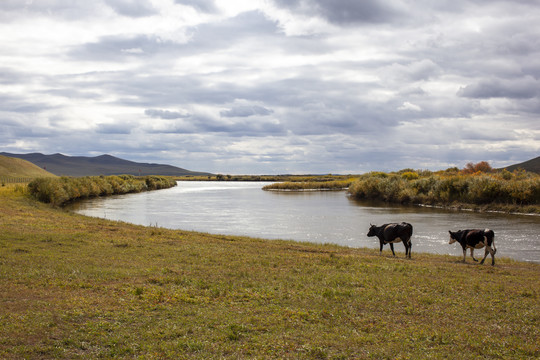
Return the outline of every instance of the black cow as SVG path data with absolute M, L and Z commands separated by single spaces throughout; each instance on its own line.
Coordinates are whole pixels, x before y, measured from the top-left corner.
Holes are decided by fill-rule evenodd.
M 469 248 L 471 256 L 474 261 L 479 261 L 473 256 L 474 249 L 480 249 L 485 247 L 485 254 L 480 263 L 483 264 L 488 254 L 491 254 L 493 266 L 495 263 L 494 256 L 496 252 L 494 241 L 494 232 L 488 229 L 482 230 L 475 230 L 460 230 L 456 232 L 449 231 L 450 235 L 450 239 L 449 244 L 452 244 L 457 241 L 462 246 L 463 252 L 463 262 L 465 262 L 467 248 Z
M 411 250 L 412 246 L 411 239 L 413 229 L 412 225 L 408 223 L 403 222 L 401 223 L 395 223 L 385 224 L 381 226 L 370 225 L 369 231 L 367 235 L 369 237 L 377 236 L 380 241 L 380 251 L 382 254 L 383 245 L 389 244 L 393 254 L 395 256 L 394 248 L 393 245 L 394 243 L 403 242 L 405 247 L 405 251 L 406 257 L 411 258 Z

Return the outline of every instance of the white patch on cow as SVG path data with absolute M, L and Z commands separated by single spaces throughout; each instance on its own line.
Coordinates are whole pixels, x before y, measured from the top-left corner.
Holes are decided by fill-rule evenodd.
M 396 238 L 392 241 L 388 242 L 389 243 L 398 243 L 402 241 L 402 239 L 398 237 Z

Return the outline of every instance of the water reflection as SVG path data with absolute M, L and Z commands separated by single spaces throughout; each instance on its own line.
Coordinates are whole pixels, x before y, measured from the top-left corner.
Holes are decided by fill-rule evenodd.
M 457 211 L 411 206 L 393 206 L 371 202 L 359 202 L 348 197 L 343 191 L 311 192 L 267 192 L 259 189 L 267 183 L 241 182 L 180 182 L 176 188 L 152 192 L 89 200 L 76 205 L 75 211 L 82 214 L 146 225 L 155 225 L 175 229 L 192 230 L 219 234 L 240 235 L 272 239 L 287 239 L 320 243 L 334 243 L 347 246 L 378 248 L 378 239 L 366 237 L 370 223 L 380 225 L 384 223 L 406 221 L 413 225 L 413 257 L 415 252 L 462 255 L 458 244 L 448 245 L 448 231 L 470 228 L 492 228 L 496 234 L 495 241 L 499 256 L 540 263 L 540 217 L 534 216 Z M 398 256 L 404 256 L 404 247 L 400 244 L 396 245 Z

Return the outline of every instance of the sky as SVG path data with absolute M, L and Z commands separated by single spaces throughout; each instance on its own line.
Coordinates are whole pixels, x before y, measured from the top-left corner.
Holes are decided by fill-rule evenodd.
M 487 161 L 494 167 L 502 167 L 540 156 L 540 2 L 533 0 L 385 0 L 0 0 L 0 152 L 62 154 L 73 156 L 94 156 L 107 154 L 134 161 L 168 164 L 191 170 L 228 174 L 357 174 L 372 171 L 394 171 L 406 168 L 438 170 L 456 166 L 462 168 L 469 162 Z

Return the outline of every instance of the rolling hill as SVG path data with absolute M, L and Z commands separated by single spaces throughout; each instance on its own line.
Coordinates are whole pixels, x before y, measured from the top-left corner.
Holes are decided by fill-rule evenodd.
M 540 156 L 533 159 L 517 164 L 506 167 L 505 168 L 506 170 L 511 171 L 521 168 L 525 170 L 530 172 L 534 172 L 538 174 L 540 174 Z
M 28 161 L 18 158 L 11 157 L 5 156 L 0 155 L 0 177 L 51 177 L 55 176 L 55 175 L 47 171 Z
M 0 153 L 0 155 L 26 160 L 34 164 L 39 168 L 44 169 L 53 174 L 61 176 L 71 176 L 75 177 L 88 176 L 111 175 L 129 174 L 132 175 L 154 175 L 173 176 L 196 175 L 209 175 L 209 173 L 203 172 L 196 172 L 169 165 L 148 163 L 140 163 L 122 159 L 109 155 L 103 155 L 94 157 L 72 156 L 67 156 L 59 153 L 50 155 L 46 155 L 39 153 L 22 154 Z

